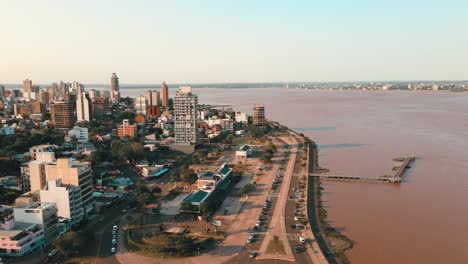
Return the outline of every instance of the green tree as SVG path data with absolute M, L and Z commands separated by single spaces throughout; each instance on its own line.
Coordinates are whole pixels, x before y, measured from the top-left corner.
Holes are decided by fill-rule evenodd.
M 188 172 L 183 174 L 183 178 L 182 176 L 183 181 L 190 183 L 191 183 L 195 182 L 198 178 L 197 174 L 191 171 Z
M 85 242 L 85 241 L 82 236 L 78 233 L 74 231 L 70 231 L 63 236 L 59 238 L 55 241 L 55 246 L 57 250 L 60 254 L 65 256 L 68 257 L 72 256 L 75 252 L 80 251 L 84 248 Z

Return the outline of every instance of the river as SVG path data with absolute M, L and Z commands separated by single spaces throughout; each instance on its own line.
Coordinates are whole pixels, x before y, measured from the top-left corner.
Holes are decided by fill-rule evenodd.
M 312 138 L 319 146 L 319 162 L 321 166 L 330 169 L 331 173 L 347 175 L 378 176 L 391 173 L 393 158 L 411 154 L 418 158 L 406 175 L 402 184 L 324 182 L 324 200 L 331 224 L 357 243 L 347 254 L 352 263 L 468 263 L 468 93 L 388 91 L 384 92 L 356 91 L 323 91 L 274 88 L 232 89 L 198 88 L 194 92 L 199 95 L 199 103 L 232 105 L 236 109 L 250 113 L 254 103 L 264 103 L 267 118 L 278 121 Z M 123 89 L 121 94 L 133 96 L 143 93 L 141 89 Z

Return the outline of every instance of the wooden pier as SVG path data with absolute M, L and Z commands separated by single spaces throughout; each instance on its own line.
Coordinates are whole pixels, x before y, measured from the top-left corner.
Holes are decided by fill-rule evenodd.
M 322 179 L 332 180 L 345 181 L 365 181 L 372 182 L 395 183 L 401 183 L 402 178 L 407 169 L 410 168 L 410 164 L 415 160 L 415 156 L 406 156 L 403 161 L 394 175 L 387 175 L 376 177 L 349 176 L 339 175 L 314 173 L 309 175 L 315 177 L 319 177 Z

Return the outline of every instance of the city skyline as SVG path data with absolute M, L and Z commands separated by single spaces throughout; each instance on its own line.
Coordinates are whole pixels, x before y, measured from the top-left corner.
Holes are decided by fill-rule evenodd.
M 75 3 L 56 1 L 2 1 L 0 7 L 4 12 L 0 20 L 6 26 L 0 32 L 7 39 L 0 44 L 0 49 L 5 51 L 0 62 L 0 83 L 19 83 L 28 77 L 38 83 L 49 83 L 57 79 L 78 80 L 83 83 L 108 83 L 109 73 L 117 72 L 123 83 L 132 84 L 159 83 L 214 83 L 355 81 L 380 80 L 467 80 L 468 51 L 465 47 L 468 43 L 468 30 L 464 25 L 464 13 L 468 4 L 450 0 L 443 3 L 415 1 L 408 3 L 401 1 L 387 3 L 359 0 L 351 4 L 346 2 L 322 3 L 263 1 L 252 3 L 241 1 L 233 3 L 173 1 L 169 3 L 158 1 L 101 1 L 97 3 L 90 1 Z

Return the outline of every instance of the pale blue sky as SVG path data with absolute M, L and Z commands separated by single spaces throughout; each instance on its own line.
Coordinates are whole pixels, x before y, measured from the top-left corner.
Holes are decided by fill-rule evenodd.
M 164 80 L 171 83 L 219 82 L 323 81 L 441 79 L 468 79 L 468 1 L 357 0 L 263 1 L 248 0 L 236 1 L 169 1 L 47 0 L 0 0 L 0 83 L 18 83 L 29 77 L 36 83 L 47 83 L 60 80 L 76 80 L 86 83 L 108 83 L 112 72 L 117 72 L 122 83 L 158 83 Z

